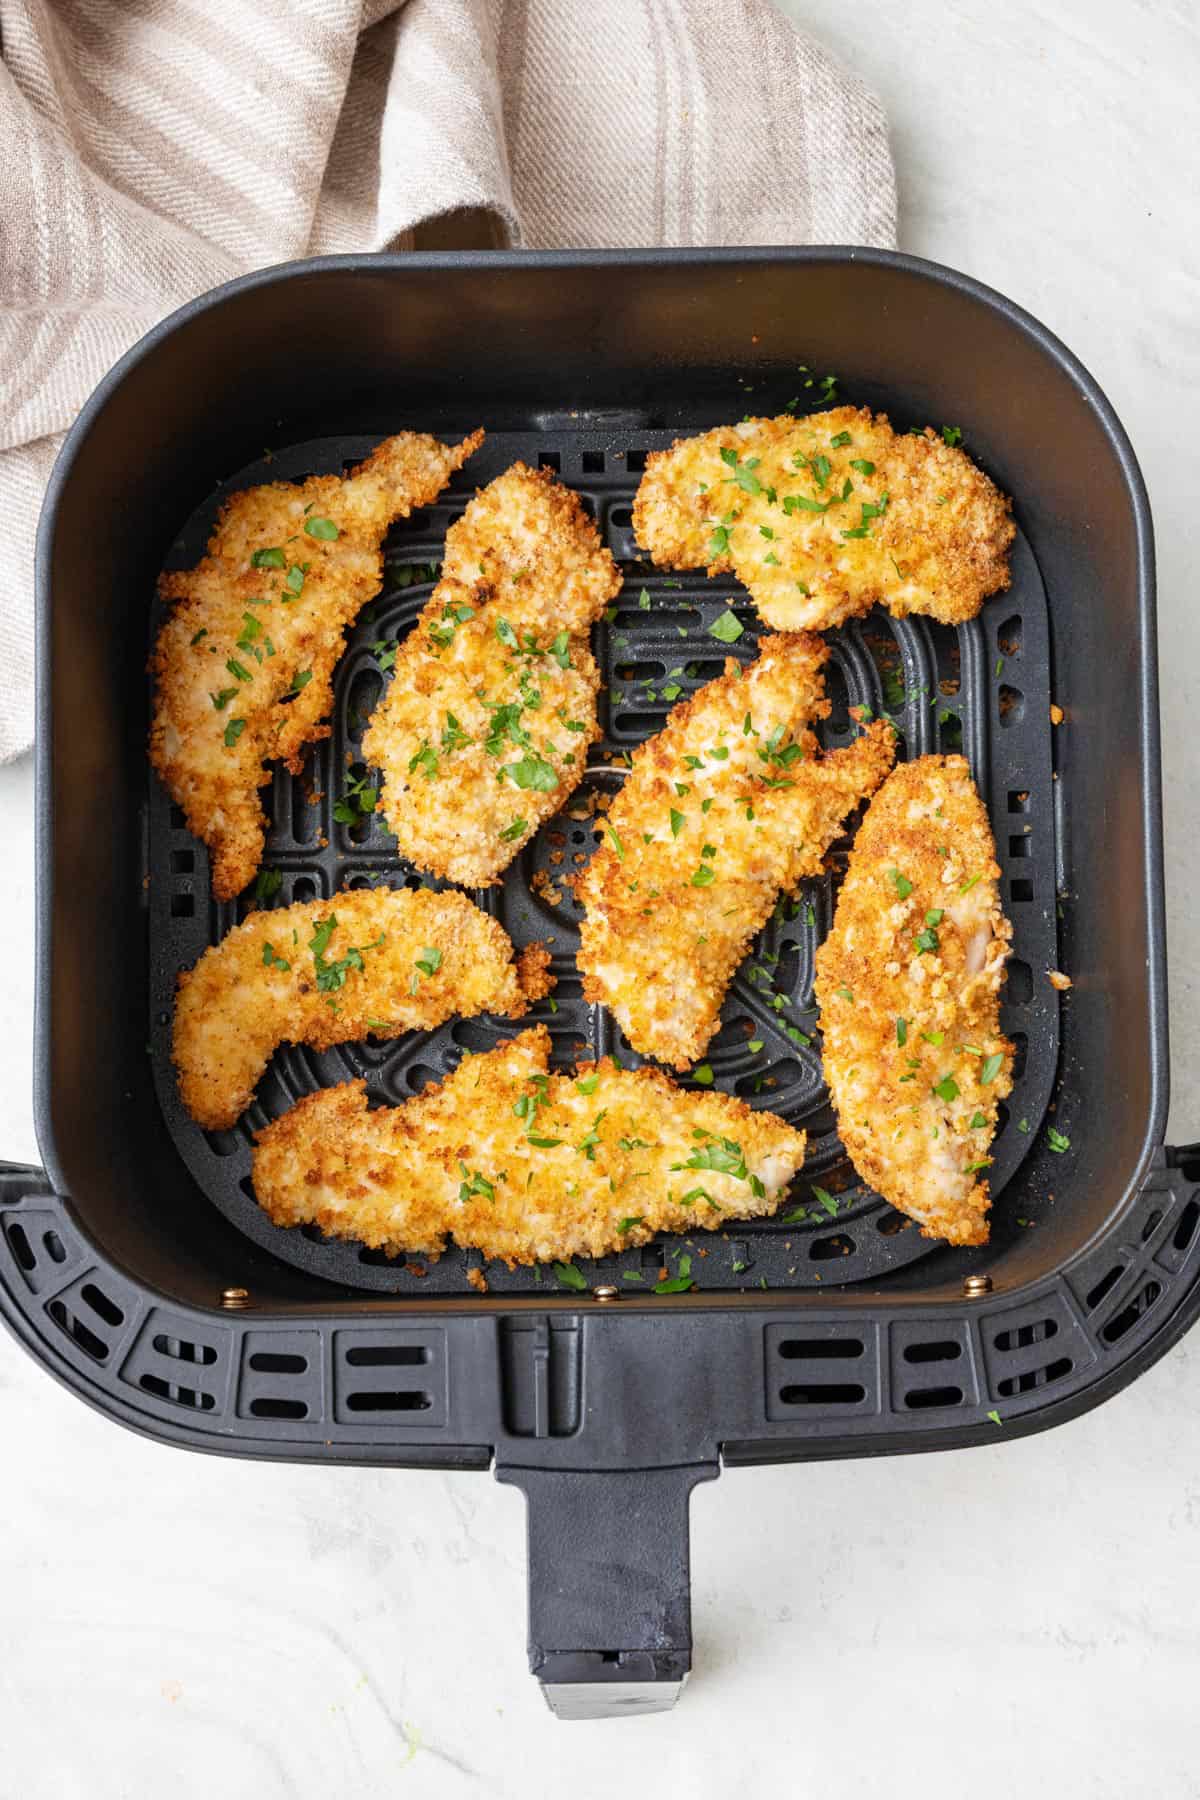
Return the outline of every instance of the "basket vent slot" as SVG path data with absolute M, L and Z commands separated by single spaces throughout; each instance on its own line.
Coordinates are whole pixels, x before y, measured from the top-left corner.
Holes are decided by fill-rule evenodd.
M 1087 1293 L 1085 1303 L 1089 1311 L 1094 1311 L 1102 1302 L 1117 1283 L 1125 1272 L 1125 1265 L 1118 1263 L 1107 1272 Z
M 37 1259 L 23 1226 L 17 1221 L 10 1221 L 6 1228 L 8 1240 L 19 1266 L 26 1272 L 30 1272 L 37 1267 Z
M 961 1405 L 965 1397 L 962 1387 L 952 1385 L 915 1389 L 904 1395 L 904 1404 L 909 1410 L 943 1408 Z
M 217 1402 L 211 1393 L 170 1383 L 164 1378 L 143 1372 L 139 1378 L 139 1386 L 156 1397 L 176 1405 L 199 1411 L 213 1411 Z
M 939 1340 L 907 1345 L 902 1352 L 904 1361 L 911 1364 L 926 1364 L 946 1362 L 958 1360 L 963 1353 L 961 1344 L 953 1340 Z
M 857 1405 L 866 1398 L 866 1390 L 861 1384 L 848 1382 L 809 1382 L 800 1384 L 788 1384 L 781 1389 L 780 1398 L 785 1405 L 830 1405 L 834 1406 Z
M 854 1255 L 857 1247 L 854 1239 L 843 1233 L 828 1237 L 816 1239 L 810 1247 L 810 1259 L 814 1261 L 823 1261 L 838 1257 L 844 1257 Z
M 388 1330 L 339 1330 L 334 1346 L 334 1413 L 339 1422 L 356 1422 L 363 1431 L 388 1426 L 393 1432 L 406 1430 L 405 1417 L 411 1415 L 411 1425 L 423 1435 L 431 1428 L 445 1426 L 447 1409 L 445 1333 L 439 1327 L 423 1327 L 420 1331 Z M 501 1380 L 506 1417 L 510 1411 L 509 1378 L 511 1321 L 506 1321 L 501 1334 Z M 551 1384 L 558 1422 L 562 1409 L 570 1410 L 571 1402 L 562 1366 L 557 1368 Z M 577 1368 L 567 1368 L 565 1375 L 576 1380 L 574 1403 L 577 1422 L 578 1397 Z
M 778 1354 L 785 1359 L 841 1360 L 862 1357 L 866 1346 L 859 1337 L 822 1339 L 785 1340 L 778 1345 Z
M 429 1361 L 429 1352 L 424 1345 L 362 1345 L 350 1348 L 346 1354 L 346 1363 L 352 1367 L 390 1367 L 420 1365 Z
M 995 1347 L 1002 1352 L 1009 1352 L 1049 1340 L 1058 1334 L 1059 1326 L 1054 1318 L 1045 1318 L 1000 1331 L 995 1338 Z
M 47 1309 L 50 1316 L 75 1343 L 97 1362 L 105 1362 L 109 1354 L 109 1345 L 58 1298 L 50 1302 Z
M 274 1396 L 264 1396 L 251 1401 L 248 1409 L 251 1416 L 258 1418 L 301 1420 L 308 1416 L 308 1406 L 303 1400 L 295 1400 Z
M 152 1337 L 152 1346 L 155 1352 L 170 1359 L 205 1366 L 211 1366 L 217 1362 L 217 1349 L 210 1344 L 181 1339 L 159 1331 Z
M 1071 1373 L 1074 1367 L 1072 1358 L 1063 1356 L 1038 1369 L 1026 1370 L 1020 1373 L 1002 1378 L 996 1383 L 997 1395 L 1008 1398 L 1047 1386 Z
M 345 1403 L 349 1411 L 354 1413 L 371 1412 L 384 1412 L 388 1413 L 429 1410 L 432 1404 L 430 1395 L 418 1390 L 368 1390 L 347 1394 Z
M 1173 1248 L 1179 1252 L 1186 1250 L 1195 1234 L 1197 1226 L 1200 1221 L 1200 1203 L 1193 1197 L 1183 1209 L 1172 1242 Z
M 1135 1294 L 1103 1327 L 1101 1334 L 1106 1343 L 1115 1344 L 1129 1332 L 1150 1309 L 1162 1294 L 1162 1285 L 1158 1280 L 1151 1278 L 1144 1282 Z

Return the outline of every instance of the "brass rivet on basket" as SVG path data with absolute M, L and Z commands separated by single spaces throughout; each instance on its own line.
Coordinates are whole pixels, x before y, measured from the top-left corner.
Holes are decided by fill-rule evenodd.
M 616 1286 L 608 1284 L 602 1284 L 597 1286 L 592 1290 L 594 1299 L 601 1304 L 617 1301 L 620 1297 L 620 1291 Z
M 963 1293 L 968 1298 L 978 1298 L 983 1297 L 991 1293 L 993 1288 L 992 1278 L 986 1274 L 973 1274 L 966 1277 L 963 1282 Z
M 249 1301 L 249 1291 L 243 1287 L 229 1287 L 221 1291 L 220 1302 L 222 1307 L 228 1309 L 240 1309 L 246 1307 Z

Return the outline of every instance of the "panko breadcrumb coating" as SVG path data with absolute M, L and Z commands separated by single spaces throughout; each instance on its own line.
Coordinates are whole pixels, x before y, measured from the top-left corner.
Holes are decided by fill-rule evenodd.
M 1012 1090 L 1012 1046 L 999 1032 L 999 996 L 1013 929 L 1001 910 L 995 849 L 988 817 L 963 757 L 929 755 L 897 768 L 877 793 L 857 834 L 838 901 L 832 931 L 817 953 L 817 992 L 824 1036 L 823 1066 L 838 1116 L 841 1139 L 858 1173 L 895 1207 L 920 1222 L 923 1234 L 964 1246 L 988 1240 L 986 1169 L 997 1124 L 997 1103 Z
M 605 818 L 603 843 L 575 884 L 586 910 L 578 959 L 586 998 L 609 1006 L 635 1049 L 683 1071 L 696 1063 L 716 1029 L 728 984 L 779 897 L 821 870 L 825 854 L 856 807 L 879 785 L 895 760 L 895 732 L 881 720 L 850 745 L 824 756 L 808 725 L 829 712 L 821 672 L 829 648 L 816 634 L 798 633 L 764 638 L 756 661 L 744 670 L 730 658 L 724 674 L 672 709 L 662 731 L 634 751 L 631 770 Z
M 439 1256 L 449 1240 L 514 1264 L 605 1254 L 650 1241 L 656 1233 L 716 1228 L 732 1220 L 771 1215 L 803 1160 L 805 1135 L 768 1113 L 719 1092 L 684 1092 L 656 1069 L 621 1070 L 609 1059 L 581 1065 L 576 1076 L 548 1073 L 551 1037 L 541 1025 L 483 1055 L 469 1056 L 451 1076 L 399 1107 L 368 1111 L 364 1082 L 352 1082 L 311 1095 L 258 1134 L 252 1174 L 258 1202 L 277 1226 L 316 1223 L 325 1233 L 389 1251 Z
M 965 453 L 928 427 L 922 435 L 894 433 L 885 415 L 847 406 L 805 417 L 755 418 L 684 440 L 649 456 L 633 509 L 636 536 L 659 566 L 734 574 L 747 586 L 764 621 L 777 630 L 828 629 L 881 603 L 896 616 L 923 612 L 951 625 L 976 615 L 987 596 L 1009 585 L 1007 554 L 1014 534 L 1009 502 Z
M 405 856 L 422 869 L 473 887 L 493 883 L 545 819 L 560 809 L 585 772 L 587 750 L 599 733 L 595 710 L 600 676 L 588 645 L 588 630 L 620 588 L 620 573 L 578 498 L 547 470 L 517 464 L 479 492 L 447 534 L 442 578 L 396 658 L 393 680 L 363 739 L 364 755 L 383 772 L 380 807 Z
M 536 944 L 514 958 L 513 946 L 500 924 L 459 892 L 377 888 L 349 891 L 335 897 L 252 914 L 180 976 L 174 1026 L 174 1055 L 182 1098 L 193 1118 L 206 1129 L 229 1129 L 246 1108 L 276 1046 L 288 1040 L 321 1049 L 373 1035 L 385 1039 L 409 1030 L 432 1030 L 451 1016 L 495 1012 L 519 1019 L 553 984 L 546 971 L 550 953 Z
M 159 595 L 176 604 L 159 634 L 151 665 L 156 684 L 149 757 L 174 800 L 184 810 L 189 830 L 210 848 L 212 892 L 219 900 L 236 897 L 257 871 L 268 826 L 257 791 L 270 780 L 268 761 L 278 759 L 299 774 L 304 746 L 330 734 L 325 719 L 332 705 L 332 673 L 343 649 L 346 629 L 382 583 L 382 540 L 391 523 L 434 499 L 484 437 L 480 430 L 455 446 L 429 436 L 403 432 L 384 441 L 349 477 L 319 476 L 298 484 L 272 483 L 234 494 L 223 507 L 203 560 L 191 570 L 161 575 Z

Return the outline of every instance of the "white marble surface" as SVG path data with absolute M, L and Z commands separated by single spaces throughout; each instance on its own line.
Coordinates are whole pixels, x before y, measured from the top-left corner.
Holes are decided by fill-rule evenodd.
M 696 1493 L 692 1515 L 697 1673 L 675 1714 L 614 1725 L 554 1722 L 524 1669 L 523 1503 L 485 1477 L 347 1472 L 186 1458 L 123 1433 L 58 1389 L 8 1343 L 0 1343 L 0 1795 L 9 1800 L 418 1795 L 784 1792 L 840 1800 L 882 1793 L 1006 1800 L 1036 1779 L 1057 1796 L 1200 1795 L 1193 1723 L 1200 1675 L 1200 1338 L 1107 1407 L 1049 1436 L 941 1457 L 731 1473 Z M 1195 811 L 1200 641 L 1193 600 L 1200 509 L 1178 419 L 1181 400 L 1195 403 L 1198 351 L 1196 100 L 1200 55 L 1191 0 L 1073 0 L 1073 4 L 788 0 L 787 7 L 881 90 L 894 122 L 906 247 L 972 271 L 1030 306 L 1080 351 L 1125 417 L 1150 481 L 1160 545 L 1176 1137 L 1199 1137 Z M 29 1099 L 32 776 L 21 766 L 0 771 L 4 980 L 0 984 L 0 1145 L 10 1158 L 34 1155 Z

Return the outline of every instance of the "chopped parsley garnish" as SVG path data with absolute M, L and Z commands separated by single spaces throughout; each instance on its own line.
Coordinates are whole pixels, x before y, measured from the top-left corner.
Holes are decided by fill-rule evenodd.
M 585 1095 L 590 1095 L 595 1091 L 600 1078 L 598 1072 L 593 1072 L 588 1075 L 578 1078 L 575 1084 L 579 1092 Z
M 764 1049 L 764 1040 L 760 1039 L 752 1039 L 748 1041 L 746 1048 L 753 1054 L 758 1054 Z
M 322 541 L 335 541 L 339 536 L 339 529 L 332 520 L 325 517 L 310 517 L 305 520 L 304 530 L 309 536 Z
M 194 647 L 200 643 L 202 639 L 208 635 L 208 629 L 203 627 L 194 634 L 190 640 L 190 646 Z
M 279 547 L 268 547 L 254 551 L 250 559 L 252 568 L 283 568 L 286 561 L 283 549 Z
M 644 586 L 639 593 L 638 604 L 640 610 L 647 611 L 651 609 L 651 598 L 647 589 Z
M 625 861 L 625 850 L 621 839 L 615 828 L 610 824 L 606 824 L 606 832 L 611 842 L 619 861 Z
M 837 1217 L 839 1201 L 825 1189 L 813 1184 L 812 1193 L 830 1217 Z
M 658 1281 L 653 1291 L 657 1294 L 670 1294 L 686 1291 L 693 1286 L 690 1274 L 692 1258 L 686 1253 L 679 1257 L 677 1275 Z
M 318 992 L 329 993 L 343 987 L 351 970 L 365 970 L 364 953 L 381 947 L 385 940 L 382 935 L 370 944 L 359 947 L 349 947 L 345 956 L 332 962 L 326 960 L 325 953 L 338 923 L 336 914 L 331 914 L 327 919 L 316 922 L 313 936 L 307 945 L 313 955 Z
M 499 834 L 502 842 L 513 842 L 522 835 L 527 826 L 527 820 L 522 816 L 518 816 Z
M 298 695 L 311 680 L 313 675 L 312 668 L 295 672 L 290 686 L 285 697 L 292 697 Z
M 708 627 L 709 635 L 725 643 L 735 643 L 743 634 L 745 628 L 732 611 L 727 609 Z
M 980 1129 L 986 1127 L 986 1120 L 982 1112 L 977 1111 L 973 1116 L 969 1123 L 969 1129 Z
M 690 885 L 697 887 L 703 887 L 713 884 L 716 875 L 710 865 L 705 863 L 698 866 L 691 876 Z
M 495 628 L 495 634 L 497 638 L 505 647 L 515 650 L 519 650 L 519 642 L 516 632 L 510 622 L 501 617 L 497 622 Z
M 702 1063 L 692 1070 L 692 1080 L 703 1086 L 713 1086 L 714 1076 L 710 1063 Z
M 944 1033 L 940 1031 L 933 1032 L 923 1031 L 921 1034 L 922 1039 L 927 1042 L 936 1047 L 940 1047 L 944 1040 Z
M 1002 1426 L 1002 1420 L 998 1411 L 993 1409 L 989 1411 L 986 1415 L 989 1421 L 998 1426 Z
M 528 751 L 517 762 L 504 765 L 500 771 L 501 778 L 507 775 L 518 789 L 551 792 L 559 785 L 558 777 L 552 765 L 533 751 Z
M 226 747 L 235 747 L 245 728 L 246 722 L 244 718 L 234 718 L 226 725 L 224 733 L 224 742 Z
M 686 819 L 684 814 L 672 808 L 669 815 L 671 832 L 673 837 L 677 837 L 684 828 L 686 823 Z
M 233 687 L 210 693 L 210 698 L 215 709 L 219 711 L 224 710 L 230 700 L 236 696 L 239 691 L 237 687 Z
M 419 768 L 429 782 L 437 779 L 439 772 L 439 759 L 436 751 L 426 742 L 409 761 L 408 772 L 411 777 Z
M 289 595 L 294 598 L 299 596 L 302 592 L 309 564 L 292 564 L 288 569 L 284 585 Z
M 892 868 L 889 872 L 890 878 L 900 899 L 906 899 L 913 890 L 913 884 L 897 868 Z
M 958 891 L 960 895 L 969 891 L 980 880 L 980 876 L 976 874 L 961 884 Z
M 946 1074 L 938 1083 L 934 1085 L 932 1090 L 935 1095 L 947 1103 L 953 1102 L 959 1095 L 960 1090 L 952 1075 Z
M 338 822 L 353 826 L 359 822 L 361 817 L 374 812 L 378 799 L 378 786 L 368 782 L 366 775 L 348 779 L 345 798 L 338 801 L 334 806 L 333 815 Z
M 1029 1135 L 1030 1130 L 1030 1126 L 1027 1118 L 1022 1118 L 1017 1125 L 1017 1130 L 1023 1134 Z
M 273 947 L 269 942 L 265 942 L 263 948 L 262 961 L 265 966 L 270 967 L 274 966 L 286 971 L 290 970 L 291 966 L 290 962 L 276 953 Z
M 617 1222 L 617 1230 L 622 1235 L 630 1231 L 633 1227 L 645 1223 L 644 1216 L 637 1215 L 626 1217 Z
M 444 607 L 441 620 L 433 622 L 428 628 L 428 635 L 436 648 L 445 648 L 453 641 L 458 625 L 464 623 L 475 616 L 475 609 L 464 602 L 449 604 Z
M 459 1193 L 459 1202 L 465 1202 L 475 1195 L 491 1200 L 495 1198 L 495 1188 L 493 1183 L 485 1178 L 477 1170 L 472 1176 L 464 1163 L 460 1162 L 460 1169 L 464 1178 L 460 1184 Z
M 939 948 L 939 940 L 936 930 L 926 929 L 917 934 L 915 941 L 919 954 L 936 952 Z
M 248 682 L 252 680 L 252 673 L 233 657 L 226 660 L 225 668 L 241 682 Z
M 875 472 L 875 464 L 869 460 L 863 459 L 851 459 L 850 466 L 865 476 L 872 476 Z
M 854 1004 L 854 996 L 852 991 L 847 985 L 842 985 L 834 990 L 836 997 L 842 998 L 851 1004 Z
M 963 435 L 961 429 L 957 426 L 951 426 L 943 425 L 941 429 L 943 439 L 946 444 L 952 447 L 961 444 Z
M 979 1077 L 981 1085 L 990 1084 L 999 1072 L 1003 1064 L 1003 1053 L 997 1052 L 987 1057 L 981 1067 Z
M 569 653 L 570 643 L 569 634 L 564 630 L 556 634 L 549 647 L 549 654 L 561 670 L 565 671 L 571 666 Z
M 1048 1127 L 1047 1140 L 1050 1150 L 1059 1154 L 1065 1153 L 1070 1147 L 1071 1140 L 1053 1127 Z
M 847 431 L 842 431 L 831 437 L 830 444 L 832 448 L 840 448 L 850 445 L 852 441 L 851 434 Z
M 427 976 L 432 976 L 438 972 L 443 960 L 443 953 L 436 947 L 426 946 L 422 948 L 421 956 L 414 960 L 416 969 Z
M 886 513 L 890 496 L 886 492 L 881 495 L 879 503 L 865 502 L 861 503 L 861 513 L 859 525 L 851 529 L 844 529 L 841 534 L 844 539 L 857 539 L 866 538 L 871 535 L 870 528 L 872 521 Z
M 815 928 L 816 924 L 816 919 L 815 908 L 812 902 L 808 902 L 805 907 L 804 922 L 807 927 L 811 928 Z
M 732 470 L 732 476 L 725 479 L 732 479 L 745 492 L 752 497 L 756 497 L 762 493 L 762 484 L 753 472 L 758 465 L 760 459 L 756 457 L 748 458 L 744 463 L 740 461 L 739 454 L 736 449 L 722 448 L 719 453 L 722 461 Z
M 265 869 L 259 872 L 255 885 L 254 894 L 256 902 L 262 903 L 272 898 L 280 889 L 282 885 L 282 875 L 280 871 L 275 869 Z
M 896 1017 L 896 1037 L 898 1046 L 902 1047 L 907 1043 L 908 1029 L 908 1019 L 901 1017 Z
M 472 741 L 462 729 L 460 723 L 454 714 L 446 712 L 446 724 L 441 735 L 441 748 L 443 752 L 450 753 L 470 745 Z

